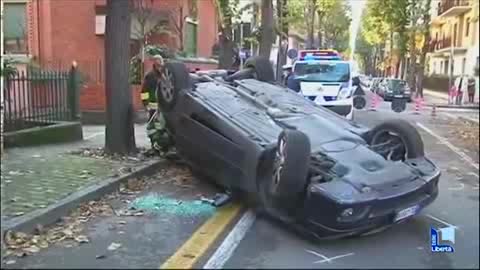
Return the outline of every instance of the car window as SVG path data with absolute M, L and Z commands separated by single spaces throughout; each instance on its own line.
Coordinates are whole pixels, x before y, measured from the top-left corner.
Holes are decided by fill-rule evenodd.
M 334 82 L 348 82 L 350 78 L 350 67 L 348 63 L 342 63 L 328 62 L 320 63 L 298 63 L 296 64 L 294 72 L 297 77 L 305 81 L 311 81 Z

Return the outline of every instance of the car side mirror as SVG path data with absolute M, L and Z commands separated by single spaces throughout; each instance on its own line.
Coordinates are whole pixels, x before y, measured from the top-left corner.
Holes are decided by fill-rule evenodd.
M 352 79 L 352 86 L 359 86 L 360 84 L 360 80 L 358 76 L 354 77 Z

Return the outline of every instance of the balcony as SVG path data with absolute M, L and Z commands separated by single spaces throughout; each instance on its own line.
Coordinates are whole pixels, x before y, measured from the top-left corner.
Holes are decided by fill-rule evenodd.
M 457 16 L 469 11 L 472 7 L 471 2 L 471 0 L 442 0 L 442 2 L 438 4 L 437 15 L 443 17 L 443 18 Z
M 434 40 L 430 41 L 429 50 L 427 50 L 435 56 L 448 56 L 450 52 L 452 46 L 452 39 L 449 37 L 446 38 L 438 40 Z M 461 44 L 455 43 L 457 44 L 453 44 L 454 48 L 453 47 L 454 54 L 458 53 L 462 53 L 466 52 L 467 48 L 461 46 Z

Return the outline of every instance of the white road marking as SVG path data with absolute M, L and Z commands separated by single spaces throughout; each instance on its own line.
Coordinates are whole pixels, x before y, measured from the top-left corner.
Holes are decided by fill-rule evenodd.
M 447 189 L 455 191 L 463 190 L 465 186 L 463 183 L 458 183 L 460 184 L 456 187 L 450 187 Z
M 447 222 L 440 219 L 429 214 L 426 214 L 426 216 L 434 220 L 447 226 L 452 227 L 458 230 L 459 230 L 459 227 L 458 227 Z
M 324 255 L 321 254 L 317 252 L 309 250 L 304 250 L 307 252 L 317 256 L 323 258 L 324 261 L 328 261 L 330 264 L 330 259 Z
M 85 136 L 85 140 L 88 140 L 93 138 L 104 134 L 104 132 L 98 132 L 96 133 L 95 133 L 86 137 Z
M 349 253 L 347 254 L 336 256 L 322 260 L 321 260 L 314 262 L 314 264 L 319 263 L 327 262 L 331 263 L 331 261 L 337 259 L 345 257 L 354 255 L 354 253 Z
M 450 148 L 451 150 L 457 154 L 464 160 L 472 166 L 478 170 L 479 170 L 479 164 L 474 161 L 467 155 L 458 148 L 450 143 L 446 139 L 435 133 L 431 130 L 425 126 L 418 122 L 415 124 L 431 135 L 436 138 L 443 144 Z
M 445 112 L 442 112 L 442 114 L 450 118 L 457 119 L 458 119 L 458 117 L 449 113 Z
M 224 265 L 232 255 L 234 251 L 244 237 L 246 233 L 250 228 L 253 224 L 256 218 L 255 214 L 252 210 L 248 210 L 237 223 L 215 252 L 203 267 L 203 269 L 222 269 Z

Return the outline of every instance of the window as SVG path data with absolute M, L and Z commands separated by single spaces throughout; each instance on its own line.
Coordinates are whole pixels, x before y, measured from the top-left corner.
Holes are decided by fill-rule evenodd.
M 100 6 L 100 5 L 95 7 L 96 16 L 95 17 L 95 34 L 98 35 L 103 35 L 105 34 L 106 18 L 106 6 Z
M 8 3 L 4 3 L 4 31 L 3 35 L 4 49 L 4 53 L 21 54 L 27 54 L 27 32 L 26 9 L 26 3 L 10 3 L 6 2 Z
M 466 29 L 465 36 L 467 37 L 469 36 L 470 28 L 470 18 L 467 18 L 466 21 Z
M 185 44 L 184 45 L 185 51 L 188 56 L 196 56 L 197 54 L 197 23 L 188 18 L 187 17 L 185 28 L 185 36 L 184 40 Z
M 444 67 L 444 74 L 448 74 L 446 75 L 450 74 L 448 72 L 449 63 L 449 60 L 445 60 Z

